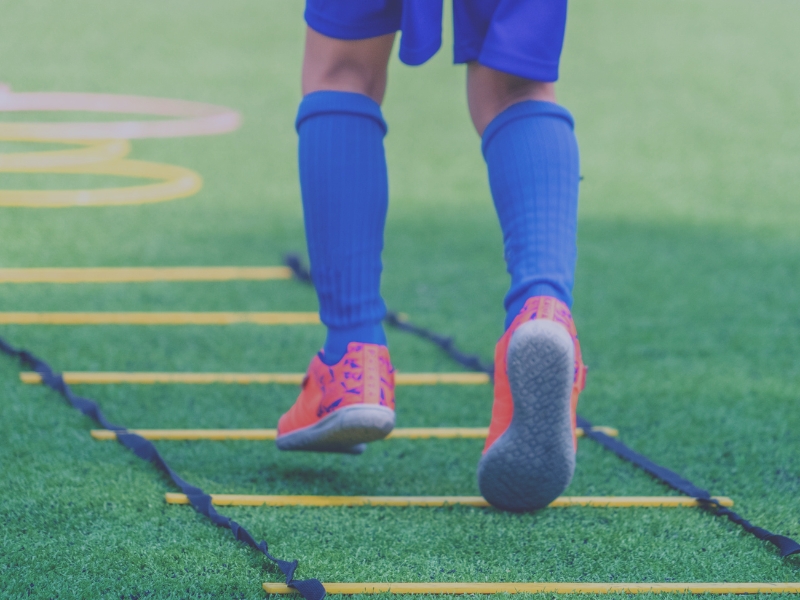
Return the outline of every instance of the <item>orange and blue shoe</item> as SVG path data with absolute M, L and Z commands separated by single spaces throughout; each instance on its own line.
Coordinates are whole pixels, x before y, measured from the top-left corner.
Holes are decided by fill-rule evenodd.
M 276 443 L 279 449 L 329 452 L 362 453 L 367 443 L 385 438 L 395 425 L 394 372 L 386 346 L 373 344 L 351 342 L 345 355 L 336 365 L 330 366 L 322 362 L 320 353 L 313 358 L 303 381 L 300 395 L 294 405 L 279 419 Z
M 490 428 L 478 470 L 478 483 L 482 496 L 496 508 L 513 511 L 528 511 L 543 508 L 560 495 L 570 482 L 574 472 L 577 446 L 576 429 L 576 412 L 578 397 L 584 386 L 586 369 L 582 361 L 576 330 L 568 307 L 554 297 L 538 296 L 529 299 L 495 347 L 494 401 Z

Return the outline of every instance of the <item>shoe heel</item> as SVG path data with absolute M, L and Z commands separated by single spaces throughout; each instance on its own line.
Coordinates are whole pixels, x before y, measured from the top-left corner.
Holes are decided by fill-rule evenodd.
M 570 403 L 574 374 L 574 346 L 570 335 L 562 326 L 552 321 L 541 319 L 527 322 L 517 329 L 510 340 L 507 357 L 508 376 L 514 405 L 512 421 L 508 428 L 483 456 L 478 467 L 478 482 L 481 493 L 493 506 L 509 511 L 528 511 L 542 508 L 551 502 L 566 489 L 574 473 L 575 461 Z

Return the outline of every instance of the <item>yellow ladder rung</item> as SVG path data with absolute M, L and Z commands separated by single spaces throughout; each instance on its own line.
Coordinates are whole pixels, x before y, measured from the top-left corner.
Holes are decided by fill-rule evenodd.
M 0 268 L 0 283 L 55 283 L 62 284 L 85 283 L 116 283 L 174 281 L 213 281 L 290 279 L 293 275 L 289 267 L 242 267 L 222 266 L 220 267 L 98 267 L 76 268 Z
M 722 582 L 650 583 L 576 583 L 569 582 L 537 583 L 468 583 L 464 582 L 442 583 L 323 583 L 327 593 L 348 595 L 357 594 L 487 594 L 510 593 L 600 594 L 625 593 L 629 594 L 648 593 L 713 594 L 800 594 L 800 582 L 778 583 L 755 583 L 751 582 L 733 583 Z M 297 594 L 297 590 L 280 583 L 264 583 L 263 588 L 267 594 Z
M 222 506 L 312 506 L 316 507 L 351 506 L 438 507 L 452 505 L 462 505 L 480 507 L 490 506 L 486 500 L 480 496 L 331 496 L 309 495 L 253 495 L 231 494 L 211 494 L 212 504 Z M 566 496 L 555 499 L 549 506 L 553 508 L 572 507 L 614 507 L 619 508 L 642 507 L 696 507 L 701 505 L 696 498 L 681 496 Z M 168 504 L 189 504 L 189 498 L 183 493 L 167 493 L 165 497 Z M 723 506 L 733 506 L 733 501 L 726 497 L 714 497 Z
M 90 384 L 286 384 L 299 385 L 304 377 L 304 373 L 239 373 L 227 372 L 205 373 L 183 372 L 63 372 L 64 382 L 71 385 Z M 452 373 L 396 373 L 396 384 L 402 386 L 451 385 L 480 385 L 489 383 L 489 376 L 483 373 L 473 373 L 456 372 Z M 21 372 L 20 379 L 24 384 L 41 384 L 41 376 L 34 372 Z
M 314 312 L 0 312 L 0 324 L 33 325 L 228 325 L 244 323 L 263 325 L 303 325 L 320 323 L 318 314 Z
M 277 433 L 275 429 L 134 429 L 129 431 L 149 440 L 204 440 L 211 441 L 234 440 L 275 440 Z M 415 428 L 395 428 L 386 439 L 447 439 L 466 438 L 481 439 L 486 438 L 489 428 L 475 427 L 417 427 Z M 90 434 L 95 440 L 116 440 L 116 434 L 113 430 L 93 429 Z M 618 436 L 618 431 L 614 428 L 599 426 L 592 428 L 613 437 Z M 584 437 L 583 428 L 577 428 L 577 437 Z

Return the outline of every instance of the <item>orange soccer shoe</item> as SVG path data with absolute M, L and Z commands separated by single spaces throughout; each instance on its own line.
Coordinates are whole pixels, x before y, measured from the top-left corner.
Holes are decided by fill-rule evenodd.
M 478 484 L 484 498 L 498 508 L 514 511 L 536 510 L 547 505 L 562 493 L 574 474 L 576 446 L 576 409 L 579 395 L 584 386 L 586 369 L 583 364 L 575 327 L 568 306 L 551 296 L 531 297 L 496 345 L 494 387 L 494 401 L 489 432 L 478 468 Z
M 295 404 L 279 419 L 276 443 L 279 449 L 330 452 L 362 453 L 366 447 L 365 443 L 385 438 L 391 431 L 395 424 L 394 372 L 386 346 L 373 344 L 350 342 L 346 355 L 335 365 L 328 367 L 317 354 L 311 362 L 302 384 L 301 392 Z

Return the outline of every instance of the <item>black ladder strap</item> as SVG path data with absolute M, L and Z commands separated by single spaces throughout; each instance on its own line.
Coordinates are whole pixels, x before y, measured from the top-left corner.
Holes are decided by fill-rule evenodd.
M 296 589 L 307 600 L 322 600 L 326 594 L 324 587 L 318 579 L 294 580 L 294 573 L 298 565 L 298 561 L 284 561 L 270 554 L 266 541 L 258 542 L 247 530 L 234 520 L 219 513 L 213 506 L 211 497 L 201 489 L 188 483 L 173 470 L 159 453 L 153 443 L 119 425 L 114 424 L 107 419 L 96 402 L 74 394 L 61 375 L 53 370 L 48 363 L 25 350 L 16 349 L 0 337 L 0 351 L 19 360 L 39 374 L 44 385 L 54 390 L 64 397 L 70 405 L 105 428 L 116 432 L 118 441 L 141 459 L 151 462 L 168 475 L 172 481 L 188 498 L 194 509 L 217 525 L 230 529 L 236 539 L 258 550 L 277 566 L 284 575 L 286 584 Z

